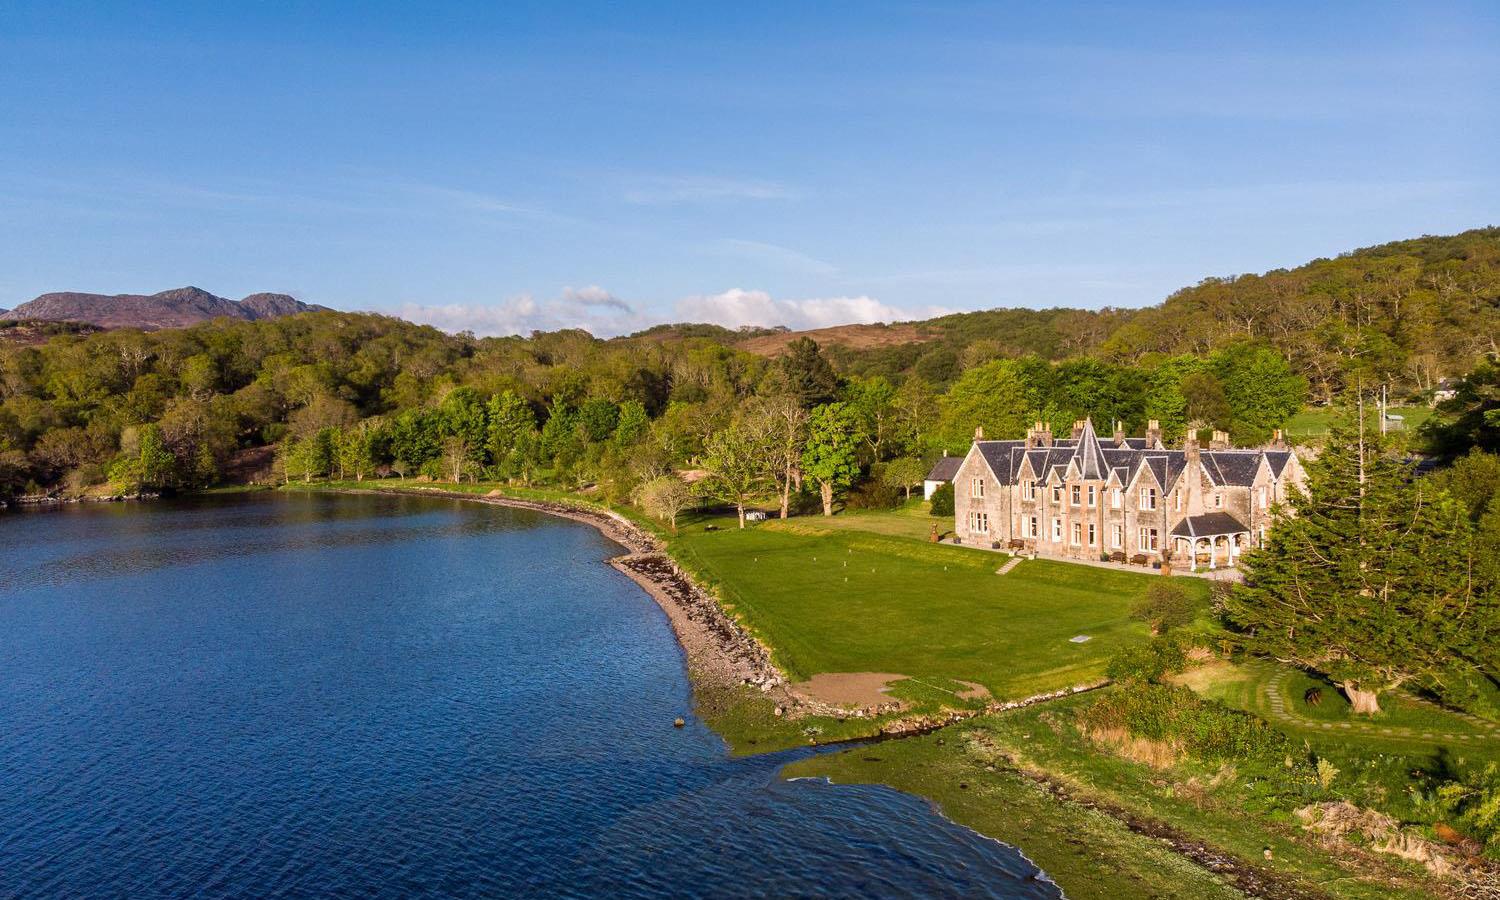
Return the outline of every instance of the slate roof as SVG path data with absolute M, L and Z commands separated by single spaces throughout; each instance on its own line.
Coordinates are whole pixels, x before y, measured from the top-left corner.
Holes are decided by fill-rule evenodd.
M 932 481 L 952 481 L 957 474 L 963 460 L 963 456 L 944 456 L 937 461 L 927 475 L 925 480 Z
M 1173 537 L 1205 537 L 1249 532 L 1249 529 L 1231 514 L 1220 512 L 1215 512 L 1185 518 L 1170 530 Z
M 1212 480 L 1219 485 L 1248 486 L 1252 484 L 1262 456 L 1262 451 L 1241 450 L 1202 451 L 1201 458 L 1204 469 Z
M 1293 453 L 1288 450 L 1273 450 L 1271 451 L 1266 451 L 1265 455 L 1271 467 L 1272 474 L 1277 478 L 1281 478 Z
M 1104 480 L 1110 467 L 1105 459 L 1103 449 L 1092 425 L 1092 421 L 1086 421 L 1077 441 L 1073 456 L 1077 463 L 1081 477 L 1087 480 Z
M 1186 467 L 1185 450 L 1167 450 L 1148 446 L 1145 438 L 1129 438 L 1119 445 L 1100 441 L 1090 422 L 1086 422 L 1079 438 L 1055 440 L 1051 447 L 1027 448 L 1024 440 L 979 441 L 976 446 L 1001 484 L 1016 484 L 1024 462 L 1028 462 L 1039 481 L 1047 481 L 1054 472 L 1061 478 L 1071 462 L 1075 464 L 1086 480 L 1106 480 L 1112 473 L 1122 484 L 1129 485 L 1145 466 L 1165 490 L 1173 486 Z M 1267 460 L 1275 477 L 1283 476 L 1293 453 L 1283 450 L 1202 450 L 1199 457 L 1205 471 L 1217 486 L 1252 486 L 1262 458 Z

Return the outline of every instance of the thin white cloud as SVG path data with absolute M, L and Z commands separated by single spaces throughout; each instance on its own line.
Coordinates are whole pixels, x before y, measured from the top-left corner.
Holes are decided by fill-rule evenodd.
M 662 205 L 740 200 L 775 200 L 794 199 L 796 194 L 784 185 L 769 181 L 747 180 L 695 175 L 677 176 L 641 176 L 627 180 L 623 196 L 627 202 L 644 205 Z
M 596 284 L 580 288 L 566 287 L 557 298 L 539 300 L 529 293 L 518 294 L 496 303 L 460 303 L 435 305 L 408 303 L 401 305 L 396 314 L 410 321 L 432 325 L 449 332 L 470 331 L 480 336 L 526 335 L 534 331 L 550 331 L 567 328 L 581 328 L 597 336 L 611 336 L 638 330 L 646 324 L 644 317 L 632 305 Z
M 727 327 L 753 326 L 762 327 L 786 326 L 795 330 L 818 328 L 845 324 L 908 321 L 942 315 L 954 311 L 943 307 L 898 308 L 867 296 L 794 299 L 776 299 L 764 291 L 734 288 L 718 294 L 686 297 L 675 305 L 678 320 L 717 324 Z
M 810 256 L 794 249 L 771 243 L 740 239 L 721 239 L 709 245 L 711 251 L 747 258 L 765 264 L 821 275 L 836 275 L 839 269 L 829 262 Z

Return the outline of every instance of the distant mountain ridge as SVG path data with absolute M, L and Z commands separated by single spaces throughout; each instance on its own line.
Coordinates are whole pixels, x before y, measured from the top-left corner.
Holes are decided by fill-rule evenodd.
M 305 312 L 326 310 L 326 307 L 303 303 L 288 295 L 276 293 L 255 293 L 236 301 L 223 298 L 196 287 L 188 286 L 148 295 L 125 294 L 111 295 L 76 292 L 59 292 L 43 294 L 3 314 L 12 319 L 83 322 L 106 328 L 137 328 L 148 330 L 183 327 L 222 317 L 253 321 L 278 318 Z

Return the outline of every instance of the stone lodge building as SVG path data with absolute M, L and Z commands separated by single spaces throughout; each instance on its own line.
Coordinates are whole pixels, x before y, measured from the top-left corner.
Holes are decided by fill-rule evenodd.
M 1230 449 L 1227 434 L 1218 431 L 1206 450 L 1190 434 L 1181 449 L 1165 449 L 1157 421 L 1151 421 L 1144 438 L 1126 438 L 1118 424 L 1111 439 L 1101 440 L 1088 420 L 1075 423 L 1071 437 L 1054 440 L 1049 426 L 1038 422 L 1022 440 L 984 440 L 980 431 L 954 476 L 955 533 L 961 542 L 1063 558 L 1148 564 L 1168 558 L 1179 568 L 1215 568 L 1233 565 L 1245 548 L 1261 544 L 1272 523 L 1271 507 L 1305 478 L 1303 467 L 1278 433 L 1270 446 L 1259 449 Z

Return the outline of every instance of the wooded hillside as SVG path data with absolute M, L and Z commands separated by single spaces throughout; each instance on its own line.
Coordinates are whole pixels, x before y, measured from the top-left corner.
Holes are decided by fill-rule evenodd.
M 669 470 L 731 455 L 714 437 L 735 430 L 765 440 L 776 408 L 786 413 L 792 454 L 806 447 L 808 420 L 852 437 L 838 449 L 836 494 L 890 493 L 941 450 L 965 450 L 976 426 L 993 435 L 1017 434 L 1038 418 L 1065 432 L 1074 420 L 1091 415 L 1102 429 L 1118 419 L 1133 434 L 1157 418 L 1172 441 L 1189 428 L 1223 428 L 1244 445 L 1263 440 L 1308 402 L 1336 398 L 1357 382 L 1367 392 L 1386 382 L 1396 395 L 1426 391 L 1440 377 L 1475 372 L 1449 417 L 1463 427 L 1443 435 L 1446 456 L 1493 441 L 1495 396 L 1489 364 L 1500 328 L 1500 228 L 1401 242 L 1263 275 L 1206 281 L 1144 311 L 1000 310 L 952 316 L 912 325 L 920 340 L 824 353 L 813 341 L 792 338 L 772 358 L 743 348 L 778 331 L 737 332 L 710 326 L 668 326 L 608 342 L 578 331 L 479 340 L 376 315 L 317 312 L 266 321 L 219 320 L 183 329 L 64 332 L 38 344 L 0 344 L 0 496 L 31 492 L 187 488 L 216 483 L 249 450 L 275 446 L 281 477 L 383 470 L 450 477 L 547 478 L 564 485 L 596 484 L 618 497 Z M 798 457 L 780 471 L 828 462 Z

